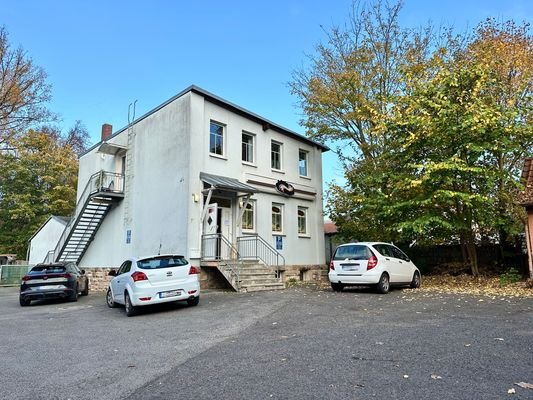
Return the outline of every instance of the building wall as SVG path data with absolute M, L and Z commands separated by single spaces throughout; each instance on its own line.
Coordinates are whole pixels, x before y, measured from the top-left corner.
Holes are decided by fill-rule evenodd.
M 190 197 L 189 178 L 190 146 L 189 142 L 190 108 L 190 95 L 187 94 L 172 102 L 153 114 L 135 124 L 132 131 L 133 139 L 128 142 L 127 138 L 128 132 L 124 131 L 117 136 L 128 148 L 127 157 L 133 157 L 125 173 L 133 178 L 126 181 L 125 197 L 106 217 L 80 263 L 84 267 L 97 267 L 118 266 L 126 257 L 170 253 L 188 254 L 188 234 L 187 205 Z M 112 156 L 97 154 L 96 149 L 82 157 L 81 169 L 86 168 L 114 170 L 117 158 Z M 85 170 L 79 174 L 87 181 L 92 173 Z M 130 243 L 126 242 L 130 230 Z
M 284 205 L 283 249 L 279 251 L 285 258 L 287 265 L 321 264 L 325 262 L 323 229 L 322 168 L 322 151 L 312 145 L 296 140 L 271 129 L 264 130 L 262 125 L 206 100 L 200 95 L 192 94 L 191 140 L 191 148 L 196 150 L 195 157 L 191 158 L 191 189 L 201 198 L 203 186 L 199 179 L 200 172 L 235 178 L 252 186 L 251 179 L 273 184 L 278 180 L 286 180 L 296 187 L 315 192 L 317 196 L 305 196 L 297 195 L 289 197 L 280 194 L 274 189 L 255 185 L 261 192 L 252 196 L 256 206 L 255 210 L 256 226 L 255 231 L 275 248 L 277 234 L 272 234 L 271 211 L 272 203 L 279 203 Z M 223 158 L 209 154 L 209 128 L 212 120 L 225 126 L 225 148 Z M 203 204 L 199 202 L 191 204 L 189 229 L 191 240 L 196 240 L 192 245 L 192 249 L 199 249 L 201 227 L 199 218 Z M 242 162 L 242 131 L 254 135 L 254 157 L 255 161 L 252 165 Z M 283 143 L 282 172 L 271 170 L 271 140 Z M 298 236 L 297 213 L 298 206 L 308 208 L 308 235 Z M 300 177 L 298 167 L 298 149 L 308 151 L 308 177 Z M 240 210 L 235 203 L 232 223 L 236 226 Z M 235 237 L 242 232 L 234 232 Z
M 272 188 L 257 186 L 261 193 L 254 194 L 256 223 L 256 232 L 275 247 L 276 242 L 271 227 L 271 207 L 273 202 L 284 204 L 283 254 L 287 265 L 318 265 L 325 263 L 323 230 L 321 149 L 269 129 L 264 130 L 262 125 L 208 101 L 204 97 L 193 92 L 188 92 L 133 125 L 133 139 L 128 141 L 128 131 L 121 132 L 108 141 L 127 146 L 127 157 L 132 157 L 126 174 L 133 178 L 126 181 L 125 197 L 106 217 L 80 263 L 81 267 L 117 267 L 126 257 L 170 253 L 184 254 L 194 265 L 199 265 L 202 229 L 201 218 L 205 191 L 199 176 L 201 172 L 235 178 L 243 182 L 257 180 L 272 184 L 281 179 L 293 183 L 295 187 L 317 195 L 282 196 Z M 84 188 L 90 176 L 101 169 L 120 172 L 119 156 L 103 155 L 95 149 L 80 158 L 80 167 L 78 197 Z M 225 157 L 215 157 L 209 154 L 209 125 L 211 120 L 225 124 Z M 242 131 L 255 135 L 255 163 L 251 165 L 243 164 L 241 157 Z M 270 149 L 271 139 L 283 143 L 283 172 L 273 171 L 270 166 Z M 307 207 L 308 234 L 303 237 L 298 235 L 297 206 Z M 298 149 L 308 151 L 309 178 L 300 177 L 298 171 Z M 232 224 L 236 226 L 239 215 L 239 201 L 233 197 Z M 126 243 L 127 231 L 131 232 L 131 243 Z M 242 233 L 235 229 L 234 236 Z
M 30 243 L 28 264 L 33 265 L 43 262 L 49 251 L 54 249 L 61 235 L 65 228 L 65 224 L 51 217 L 33 238 Z

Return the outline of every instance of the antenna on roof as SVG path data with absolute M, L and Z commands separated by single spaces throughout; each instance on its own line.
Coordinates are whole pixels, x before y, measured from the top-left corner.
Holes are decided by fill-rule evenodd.
M 128 111 L 128 124 L 130 125 L 135 119 L 136 104 L 138 100 L 133 101 L 135 102 L 129 104 Z M 131 114 L 131 110 L 133 110 L 133 111 Z
M 159 251 L 158 249 L 158 255 L 162 254 L 161 253 L 161 250 L 162 244 L 160 239 Z

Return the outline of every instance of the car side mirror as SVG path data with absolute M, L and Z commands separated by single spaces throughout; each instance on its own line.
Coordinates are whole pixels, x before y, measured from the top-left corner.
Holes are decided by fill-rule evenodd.
M 114 270 L 110 270 L 108 274 L 108 276 L 116 276 L 117 274 L 118 273 Z

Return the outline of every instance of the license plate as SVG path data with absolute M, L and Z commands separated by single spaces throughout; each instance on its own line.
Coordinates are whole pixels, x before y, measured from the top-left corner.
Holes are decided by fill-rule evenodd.
M 161 299 L 162 298 L 175 297 L 180 295 L 181 293 L 181 291 L 179 290 L 173 290 L 175 291 L 162 292 L 159 294 Z
M 344 271 L 358 271 L 359 269 L 359 264 L 350 264 L 348 265 L 342 265 L 343 272 Z
M 65 286 L 61 285 L 49 285 L 45 286 L 39 286 L 35 287 L 35 290 L 58 290 L 63 288 Z

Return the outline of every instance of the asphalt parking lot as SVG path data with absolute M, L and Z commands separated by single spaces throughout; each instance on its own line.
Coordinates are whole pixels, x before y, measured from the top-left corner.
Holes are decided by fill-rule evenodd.
M 23 308 L 19 306 L 16 288 L 0 288 L 0 351 L 2 362 L 0 377 L 0 397 L 7 399 L 173 399 L 183 398 L 230 399 L 533 399 L 533 390 L 520 387 L 514 383 L 533 383 L 533 299 L 517 299 L 435 294 L 406 290 L 395 290 L 385 296 L 363 288 L 338 293 L 310 288 L 294 288 L 279 292 L 240 294 L 229 292 L 206 292 L 197 307 L 171 306 L 153 308 L 129 319 L 121 308 L 108 309 L 103 294 L 91 294 L 75 303 L 50 301 Z

